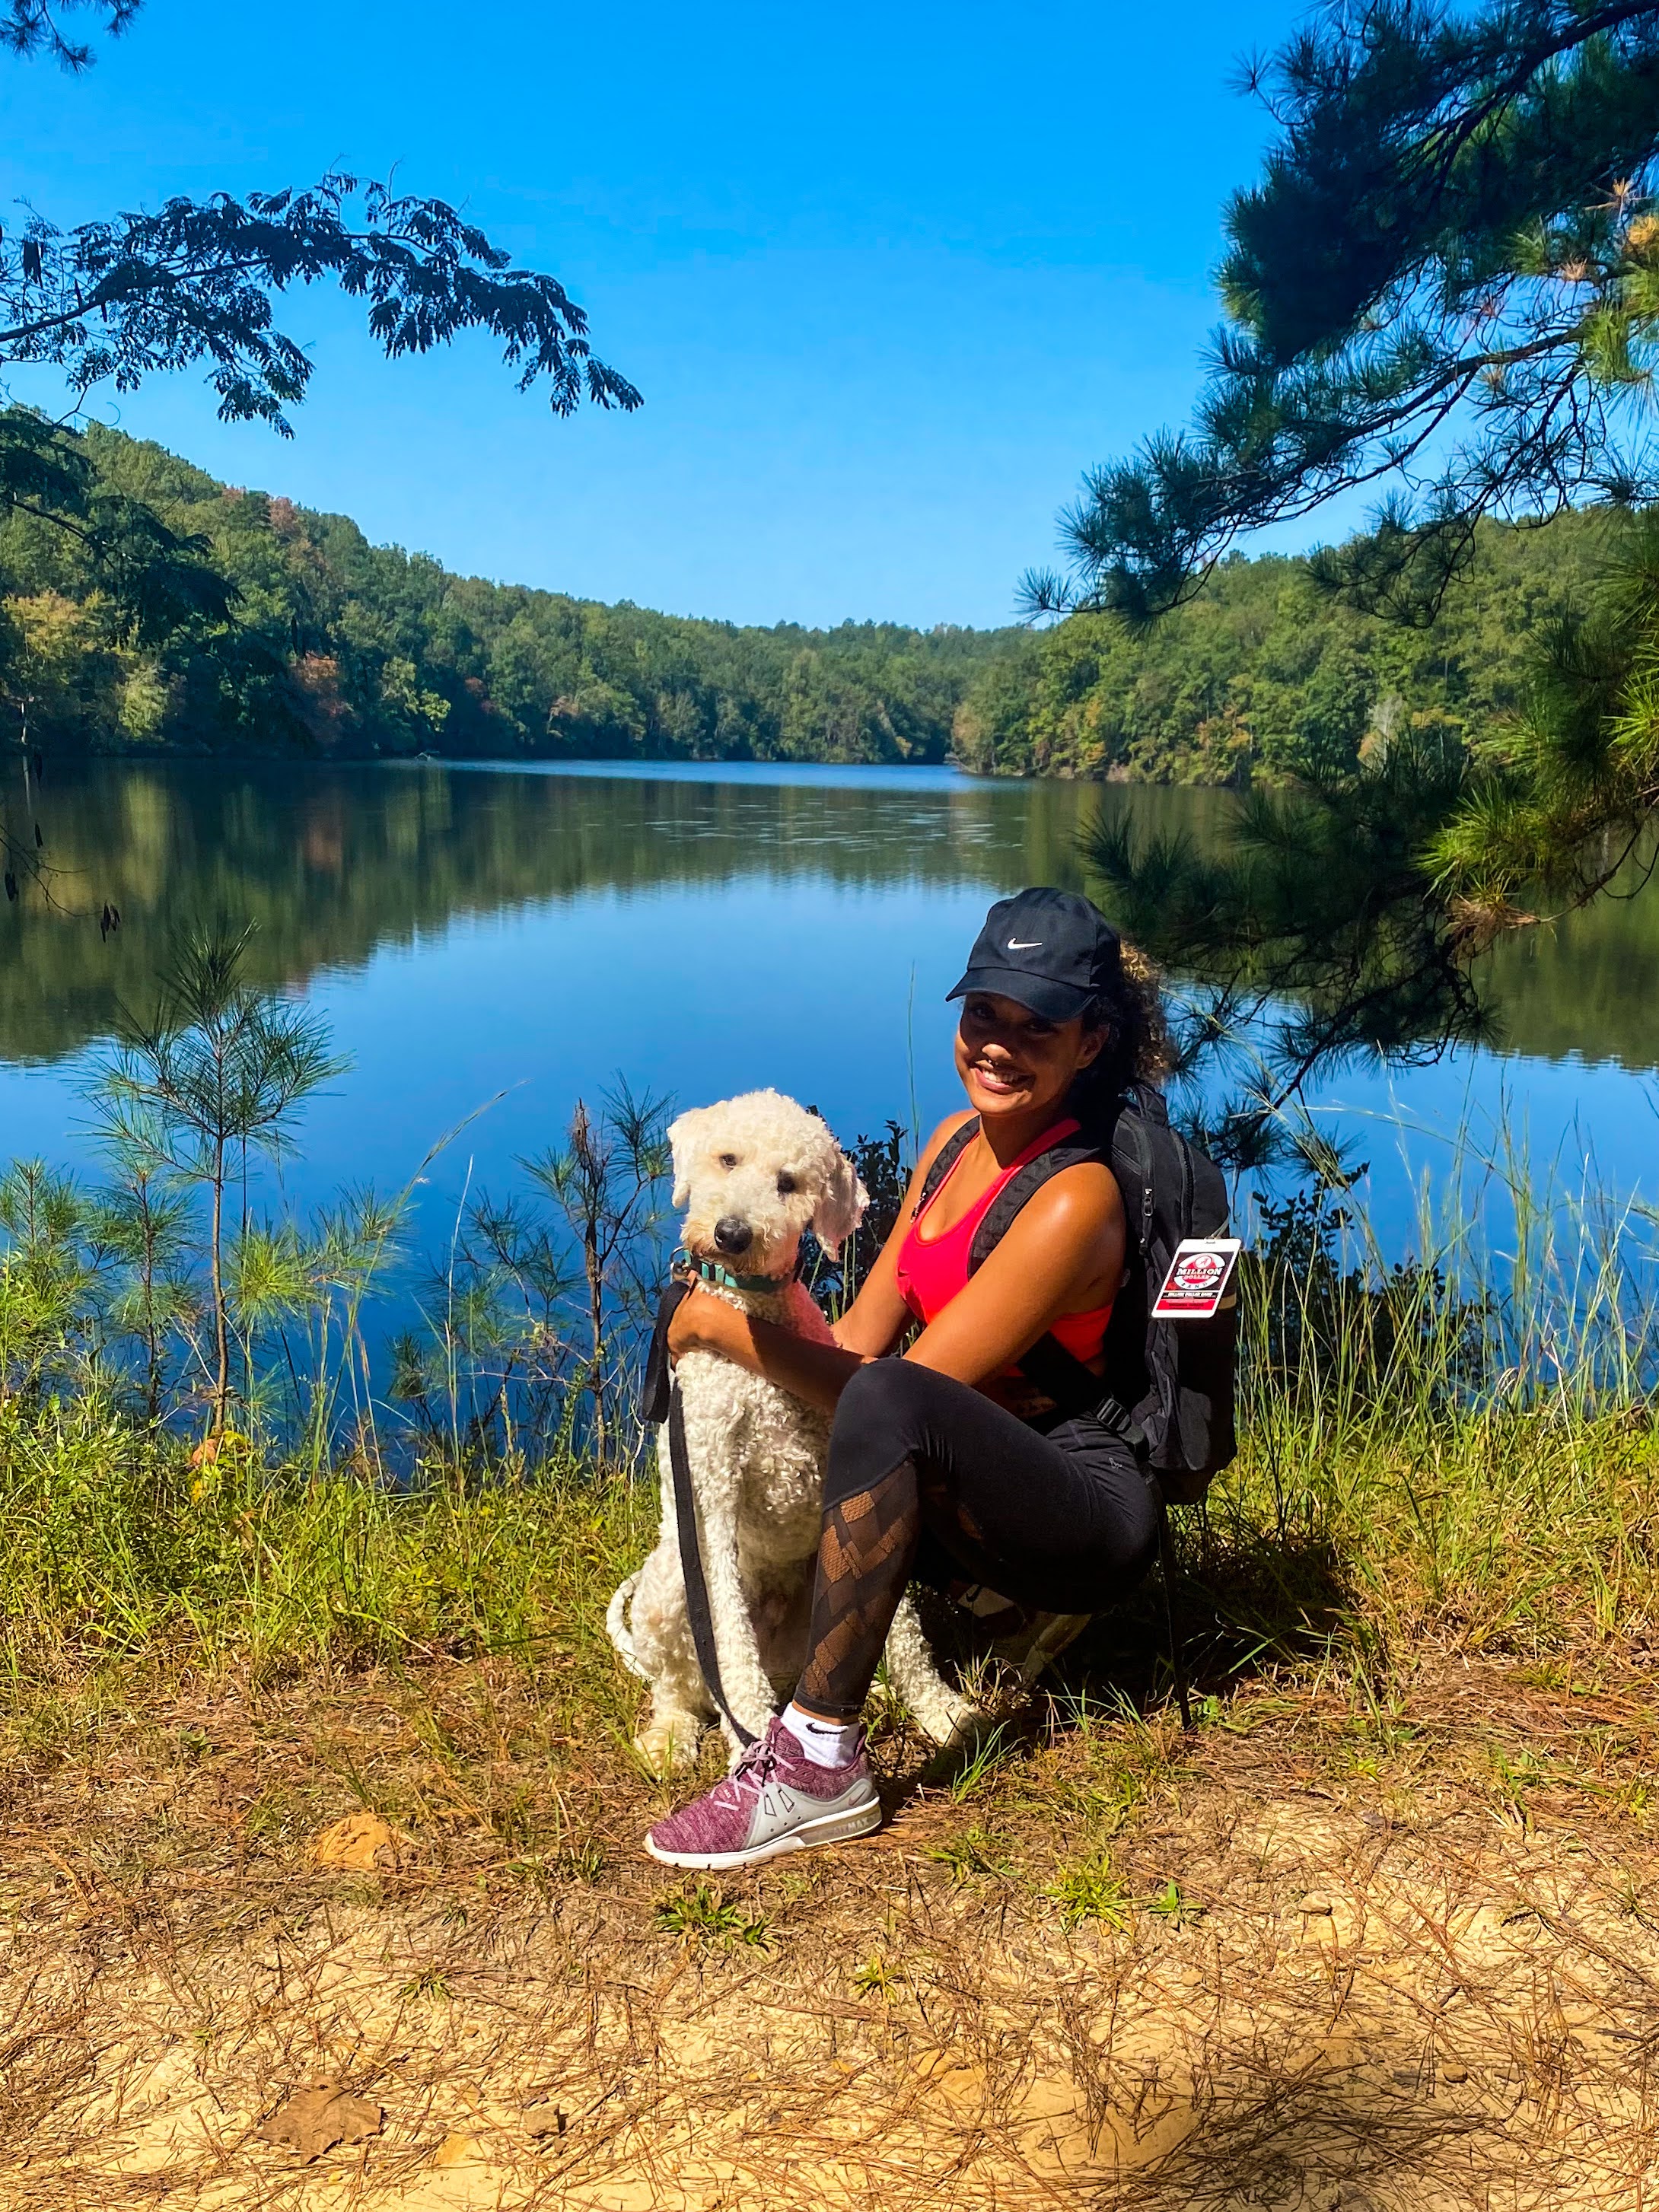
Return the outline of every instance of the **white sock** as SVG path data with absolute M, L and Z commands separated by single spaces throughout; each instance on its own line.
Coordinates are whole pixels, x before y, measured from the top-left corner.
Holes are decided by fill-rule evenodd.
M 856 1722 L 842 1724 L 810 1715 L 792 1701 L 781 1714 L 782 1725 L 800 1746 L 809 1763 L 827 1769 L 847 1765 L 856 1754 L 860 1727 Z

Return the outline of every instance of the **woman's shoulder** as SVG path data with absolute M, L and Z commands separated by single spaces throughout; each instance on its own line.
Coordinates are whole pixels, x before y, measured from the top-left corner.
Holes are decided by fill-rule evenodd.
M 924 1144 L 918 1159 L 918 1172 L 924 1173 L 945 1145 L 957 1133 L 975 1121 L 976 1117 L 970 1109 L 948 1115 L 936 1126 Z
M 1112 1170 L 1103 1159 L 1085 1159 L 1059 1169 L 1036 1188 L 1016 1218 L 1030 1233 L 1049 1234 L 1066 1225 L 1079 1228 L 1101 1224 L 1121 1216 L 1123 1209 L 1121 1188 Z

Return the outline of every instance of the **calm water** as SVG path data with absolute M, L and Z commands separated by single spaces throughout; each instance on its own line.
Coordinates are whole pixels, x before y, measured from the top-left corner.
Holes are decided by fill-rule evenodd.
M 1030 881 L 1085 886 L 1075 849 L 1079 828 L 1100 806 L 1207 837 L 1225 807 L 1214 793 L 1059 785 L 983 785 L 936 770 L 457 767 L 232 768 L 181 761 L 161 767 L 109 763 L 58 773 L 40 800 L 51 898 L 32 885 L 0 913 L 0 1153 L 85 1161 L 78 1089 L 125 1003 L 142 1006 L 170 924 L 183 915 L 255 918 L 258 972 L 307 995 L 354 1059 L 351 1072 L 310 1109 L 285 1187 L 302 1204 L 355 1180 L 400 1188 L 438 1139 L 476 1115 L 433 1166 L 423 1206 L 431 1235 L 465 1186 L 510 1182 L 514 1158 L 551 1142 L 579 1095 L 592 1096 L 618 1072 L 689 1104 L 769 1082 L 818 1106 L 846 1138 L 918 1115 L 924 1127 L 955 1103 L 946 992 L 991 897 Z M 1346 1078 L 1328 1097 L 1350 1118 L 1403 1110 L 1417 1166 L 1433 1166 L 1437 1130 L 1506 1108 L 1539 1157 L 1584 1158 L 1621 1188 L 1650 1176 L 1659 1048 L 1659 896 L 1647 893 L 1505 949 L 1496 973 L 1508 1047 L 1395 1079 Z M 1362 1121 L 1381 1209 L 1403 1237 L 1407 1200 L 1395 1130 Z M 106 900 L 120 908 L 124 927 L 104 943 L 95 917 Z M 11 834 L 21 827 L 21 785 L 7 789 Z

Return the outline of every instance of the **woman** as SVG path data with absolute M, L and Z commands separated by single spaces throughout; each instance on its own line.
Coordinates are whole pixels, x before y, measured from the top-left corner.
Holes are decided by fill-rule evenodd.
M 808 1342 L 694 1290 L 673 1318 L 670 1351 L 715 1351 L 834 1414 L 806 1664 L 792 1701 L 717 1788 L 650 1831 L 646 1847 L 664 1863 L 720 1870 L 872 1832 L 881 1819 L 858 1721 L 898 1603 L 911 1577 L 987 1587 L 1024 1611 L 1089 1613 L 1133 1586 L 1148 1568 L 1157 1545 L 1157 1496 L 1129 1444 L 1088 1419 L 1063 1419 L 1014 1365 L 1046 1333 L 1103 1376 L 1103 1339 L 1126 1264 L 1123 1201 L 1109 1166 L 1090 1159 L 1059 1169 L 1023 1206 L 976 1273 L 968 1270 L 973 1233 L 995 1194 L 1022 1165 L 1066 1136 L 1101 1127 L 1129 1082 L 1158 1070 L 1166 1041 L 1155 990 L 1126 970 L 1118 933 L 1081 896 L 1038 887 L 994 905 L 952 998 L 963 1001 L 954 1055 L 969 1106 L 933 1131 L 880 1257 L 829 1345 Z M 919 1204 L 932 1163 L 952 1137 L 978 1123 L 926 1206 Z M 922 1330 L 900 1358 L 888 1356 L 916 1321 Z

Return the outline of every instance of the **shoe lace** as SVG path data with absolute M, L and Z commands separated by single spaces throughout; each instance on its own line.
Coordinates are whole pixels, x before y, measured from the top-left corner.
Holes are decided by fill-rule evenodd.
M 750 1743 L 741 1754 L 736 1767 L 711 1790 L 710 1796 L 723 1805 L 736 1806 L 745 1794 L 756 1794 L 765 1787 L 778 1766 L 778 1755 L 768 1735 Z

